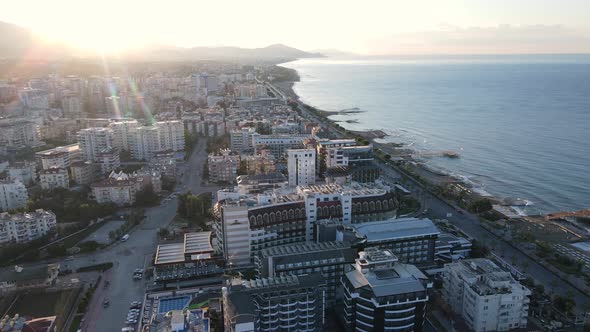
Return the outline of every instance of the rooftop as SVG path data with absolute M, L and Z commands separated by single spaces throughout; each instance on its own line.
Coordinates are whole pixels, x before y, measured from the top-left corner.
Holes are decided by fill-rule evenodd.
M 371 222 L 350 225 L 355 229 L 357 235 L 366 238 L 368 242 L 417 237 L 420 236 L 437 235 L 441 233 L 431 220 L 427 219 L 407 218 L 401 218 L 397 219 L 391 219 L 383 221 Z
M 346 277 L 355 288 L 370 287 L 375 296 L 378 297 L 417 292 L 427 290 L 423 282 L 427 280 L 426 276 L 413 265 L 395 263 L 390 269 L 382 270 L 366 270 L 362 272 L 356 269 L 346 273 Z

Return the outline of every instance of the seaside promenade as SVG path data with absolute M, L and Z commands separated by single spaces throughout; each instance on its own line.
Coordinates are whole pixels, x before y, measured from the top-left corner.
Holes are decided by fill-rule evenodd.
M 376 161 L 386 178 L 400 179 L 404 186 L 411 191 L 413 196 L 419 199 L 428 211 L 427 216 L 433 219 L 444 218 L 459 228 L 472 238 L 477 240 L 495 252 L 503 252 L 506 257 L 512 257 L 523 266 L 527 266 L 526 273 L 538 283 L 543 284 L 547 291 L 566 297 L 571 297 L 575 300 L 577 311 L 582 314 L 585 307 L 590 304 L 590 296 L 584 294 L 557 275 L 539 264 L 533 259 L 503 239 L 498 237 L 483 227 L 477 217 L 449 203 L 430 192 L 419 182 L 410 175 L 398 169 L 392 164 L 386 164 L 381 161 Z M 318 123 L 332 135 L 336 138 L 343 138 L 347 135 L 334 125 L 332 121 L 320 117 L 308 111 L 306 105 L 302 103 L 291 88 L 292 84 L 282 84 L 280 89 L 271 84 L 267 83 L 272 90 L 279 90 L 285 98 L 289 97 L 297 103 L 298 108 L 303 116 Z

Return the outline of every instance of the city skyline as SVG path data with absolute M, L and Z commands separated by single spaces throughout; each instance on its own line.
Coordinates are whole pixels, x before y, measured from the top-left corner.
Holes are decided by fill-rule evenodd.
M 111 53 L 153 45 L 188 47 L 211 46 L 231 46 L 254 48 L 280 43 L 308 51 L 332 49 L 366 55 L 413 54 L 590 53 L 590 26 L 589 22 L 590 4 L 583 1 L 569 0 L 566 4 L 547 0 L 539 1 L 526 0 L 516 3 L 508 1 L 422 1 L 409 3 L 377 1 L 361 6 L 349 3 L 326 1 L 318 4 L 305 1 L 291 7 L 271 9 L 275 4 L 266 0 L 246 3 L 230 1 L 221 1 L 213 3 L 194 3 L 177 0 L 170 1 L 166 6 L 134 1 L 119 3 L 110 0 L 95 4 L 62 0 L 55 2 L 25 1 L 3 6 L 8 9 L 0 16 L 0 20 L 25 27 L 49 41 L 59 42 L 90 51 Z

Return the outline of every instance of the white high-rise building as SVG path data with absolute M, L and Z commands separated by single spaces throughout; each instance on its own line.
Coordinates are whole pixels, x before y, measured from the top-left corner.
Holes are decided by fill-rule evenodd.
M 129 145 L 131 154 L 134 159 L 143 160 L 148 160 L 152 158 L 156 152 L 167 151 L 183 151 L 185 147 L 184 127 L 182 122 L 177 120 L 167 121 L 157 122 L 151 126 L 138 127 L 134 132 L 129 139 Z
M 2 142 L 4 146 L 19 149 L 25 147 L 36 147 L 44 144 L 40 140 L 40 126 L 32 121 L 24 120 L 20 118 L 15 119 L 7 118 L 5 119 L 0 119 L 0 142 Z
M 123 120 L 119 121 L 114 121 L 109 124 L 109 128 L 113 130 L 113 147 L 120 150 L 129 151 L 130 149 L 129 138 L 136 133 L 135 132 L 139 126 L 138 120 Z
M 221 222 L 216 224 L 217 230 L 217 234 L 220 235 L 217 240 L 217 251 L 222 252 L 227 263 L 231 266 L 250 264 L 250 237 L 251 233 L 250 228 L 250 223 L 248 217 L 248 206 L 223 206 L 221 209 Z
M 477 332 L 492 331 L 506 331 L 526 327 L 528 314 L 530 290 L 514 279 L 510 273 L 501 269 L 489 259 L 468 259 L 445 265 L 443 275 L 443 296 L 445 300 L 451 307 L 453 311 L 462 316 L 471 329 Z
M 30 108 L 45 109 L 49 108 L 49 95 L 46 91 L 42 89 L 32 88 L 23 88 L 19 93 L 19 97 L 21 101 L 24 106 Z
M 62 98 L 62 109 L 65 117 L 74 117 L 80 115 L 82 112 L 82 103 L 81 99 L 78 94 L 74 93 L 66 93 Z
M 27 203 L 28 197 L 27 189 L 23 183 L 19 181 L 11 180 L 0 180 L 0 210 L 5 211 L 18 208 L 25 207 Z
M 307 186 L 315 183 L 316 179 L 315 173 L 316 171 L 316 161 L 315 163 L 316 155 L 314 149 L 291 149 L 287 150 L 288 160 L 288 168 L 289 186 Z
M 82 158 L 85 160 L 97 161 L 97 154 L 110 148 L 113 147 L 113 130 L 109 128 L 98 127 L 84 128 L 78 132 L 78 140 Z
M 0 213 L 0 244 L 11 242 L 22 243 L 28 242 L 43 236 L 56 226 L 56 217 L 53 212 L 39 209 L 34 212 L 22 213 L 18 214 Z

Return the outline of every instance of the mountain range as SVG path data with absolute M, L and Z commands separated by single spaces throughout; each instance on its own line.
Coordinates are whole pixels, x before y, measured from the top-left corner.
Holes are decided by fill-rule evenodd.
M 262 48 L 216 47 L 200 47 L 186 48 L 173 46 L 153 45 L 124 52 L 119 56 L 130 60 L 147 61 L 177 61 L 210 60 L 265 61 L 285 61 L 300 58 L 322 57 L 322 54 L 307 52 L 281 44 L 275 44 Z M 52 60 L 68 57 L 92 57 L 93 54 L 62 43 L 49 43 L 41 39 L 29 30 L 10 23 L 0 22 L 0 59 Z

